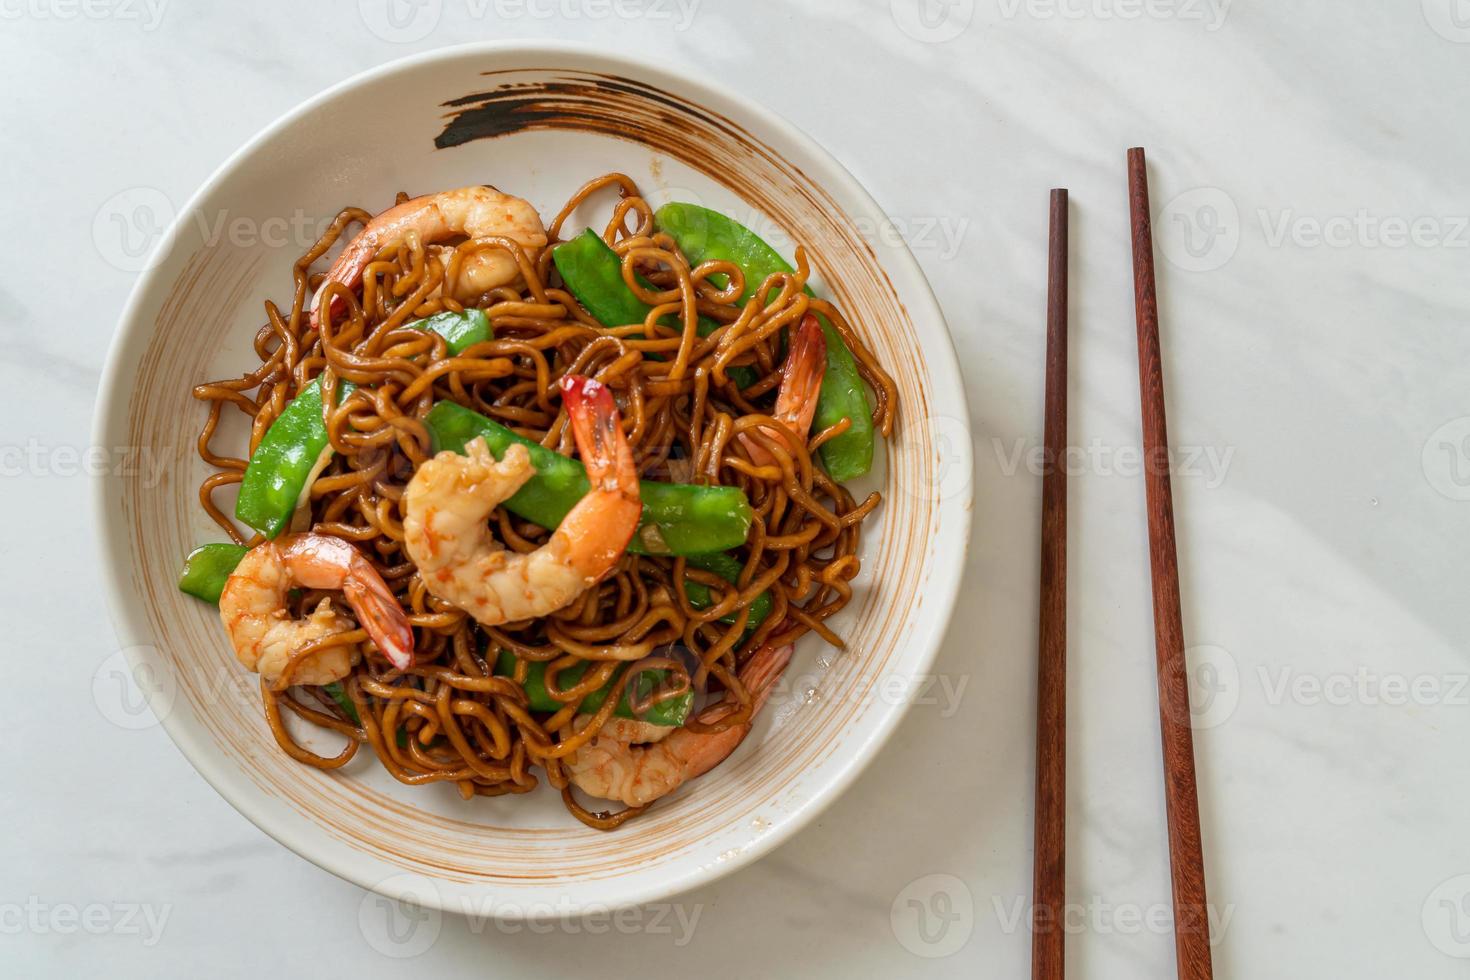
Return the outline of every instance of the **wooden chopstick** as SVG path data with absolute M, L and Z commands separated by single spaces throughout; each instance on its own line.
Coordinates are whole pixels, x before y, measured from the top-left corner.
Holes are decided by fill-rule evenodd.
M 1066 795 L 1066 496 L 1068 288 L 1068 191 L 1054 188 L 1050 200 L 1049 253 L 1044 412 L 1044 467 L 1042 481 L 1042 502 L 1033 891 L 1032 920 L 1032 980 L 1062 980 L 1064 973 L 1065 829 Z
M 1177 562 L 1155 284 L 1155 272 L 1145 154 L 1142 148 L 1130 148 L 1127 154 L 1146 490 L 1166 804 L 1173 898 L 1177 974 L 1180 980 L 1210 980 L 1212 968 L 1204 873 Z

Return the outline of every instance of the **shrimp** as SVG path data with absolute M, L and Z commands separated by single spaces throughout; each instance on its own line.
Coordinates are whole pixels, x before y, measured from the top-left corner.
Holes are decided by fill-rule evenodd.
M 675 731 L 675 727 L 629 718 L 609 717 L 597 733 L 597 738 L 628 744 L 653 743 L 661 741 Z M 592 715 L 578 715 L 575 724 L 575 730 L 580 731 L 591 721 Z
M 681 784 L 705 774 L 726 759 L 751 731 L 751 719 L 713 734 L 700 734 L 681 727 L 651 745 L 633 745 L 608 735 L 607 727 L 568 758 L 568 775 L 573 784 L 593 797 L 619 801 L 630 807 L 642 807 L 678 788 Z M 792 654 L 793 647 L 790 643 L 779 646 L 768 644 L 760 647 L 738 674 L 753 700 L 752 719 L 768 698 Z M 701 724 L 711 724 L 738 709 L 738 704 L 727 699 L 709 707 L 698 716 Z M 614 736 L 632 731 L 625 727 L 611 730 Z
M 787 431 L 778 431 L 770 426 L 762 427 L 763 433 L 790 448 L 804 443 L 816 411 L 818 394 L 823 380 L 826 364 L 826 341 L 816 315 L 808 313 L 802 319 L 792 339 L 783 371 L 783 379 L 778 392 L 774 417 Z M 776 460 L 769 449 L 747 433 L 741 432 L 738 438 L 753 462 L 760 466 L 776 466 Z
M 287 593 L 294 585 L 312 589 L 339 589 L 376 646 L 399 669 L 412 666 L 414 635 L 407 616 L 378 572 L 350 543 L 326 534 L 288 534 L 250 549 L 227 580 L 219 601 L 220 617 L 241 663 L 271 683 L 278 681 L 297 650 L 324 637 L 353 629 L 352 621 L 336 612 L 326 597 L 305 619 L 293 619 L 287 609 Z M 290 679 L 297 684 L 322 685 L 345 677 L 360 657 L 356 645 L 328 647 L 293 667 Z
M 598 382 L 570 374 L 560 382 L 578 450 L 593 487 L 567 514 L 545 545 L 527 554 L 507 552 L 493 537 L 487 520 L 496 506 L 514 494 L 536 472 L 524 445 L 512 444 L 497 463 L 481 437 L 467 444 L 465 456 L 446 450 L 419 466 L 405 492 L 405 547 L 429 592 L 467 612 L 485 626 L 540 617 L 566 605 L 613 569 L 640 523 L 641 503 L 637 470 L 610 391 Z
M 540 216 L 529 202 L 486 186 L 475 185 L 410 199 L 375 216 L 338 256 L 323 282 L 338 282 L 354 290 L 358 287 L 363 271 L 381 249 L 400 243 L 412 232 L 426 245 L 461 236 L 470 238 L 507 237 L 534 256 L 548 241 Z M 458 277 L 447 291 L 455 297 L 470 298 L 497 287 L 514 283 L 521 273 L 515 256 L 502 249 L 488 248 L 469 253 L 461 264 Z M 313 326 L 317 325 L 318 310 L 313 310 Z M 443 255 L 447 268 L 448 254 Z

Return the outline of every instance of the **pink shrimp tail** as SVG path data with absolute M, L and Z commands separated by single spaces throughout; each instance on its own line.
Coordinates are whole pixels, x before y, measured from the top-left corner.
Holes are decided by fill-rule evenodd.
M 730 755 L 749 733 L 755 716 L 764 706 L 793 655 L 794 645 L 789 643 L 779 645 L 768 643 L 758 649 L 739 672 L 739 677 L 753 701 L 749 720 L 711 736 L 695 736 L 701 748 L 685 763 L 684 780 L 695 778 L 712 769 Z M 700 722 L 711 724 L 735 711 L 737 707 L 728 694 L 724 699 L 708 707 L 700 715 Z
M 319 301 L 315 304 L 310 312 L 310 322 L 311 328 L 319 333 L 321 328 L 321 308 L 323 304 Z M 345 308 L 345 302 L 335 295 L 330 305 L 332 317 L 334 321 L 342 314 Z
M 793 333 L 783 371 L 783 379 L 778 393 L 773 417 L 783 425 L 781 429 L 771 426 L 762 426 L 762 433 L 791 450 L 794 444 L 792 438 L 804 441 L 813 421 L 826 366 L 826 340 L 817 316 L 807 313 Z M 738 438 L 756 465 L 774 465 L 776 460 L 771 451 L 752 435 L 742 432 Z
M 576 445 L 594 491 L 616 494 L 641 510 L 637 468 L 622 428 L 620 414 L 610 390 L 600 382 L 580 375 L 566 375 L 561 380 L 560 385 Z M 609 568 L 626 548 L 637 528 L 636 511 L 625 535 L 618 535 L 605 541 Z
M 826 341 L 818 319 L 814 314 L 808 313 L 802 319 L 793 335 L 785 364 L 783 381 L 777 397 L 776 417 L 789 424 L 800 435 L 804 435 L 810 427 L 826 368 Z
M 578 450 L 594 487 L 599 490 L 620 491 L 631 489 L 620 486 L 620 480 L 635 470 L 632 455 L 622 431 L 620 414 L 609 389 L 598 381 L 578 375 L 566 375 L 561 381 L 564 403 L 567 408 Z
M 350 579 L 344 586 L 344 595 L 358 617 L 360 623 L 383 655 L 399 670 L 408 669 L 414 665 L 414 633 L 405 613 L 395 597 L 380 580 L 363 582 L 356 579 Z
M 779 646 L 768 644 L 758 649 L 740 673 L 740 678 L 753 698 L 756 712 L 762 707 L 774 689 L 777 681 L 789 663 L 794 650 L 794 644 L 786 643 Z
M 313 329 L 320 331 L 323 292 L 329 283 L 339 283 L 356 292 L 359 288 L 362 273 L 377 251 L 376 242 L 364 233 L 350 243 L 338 257 L 330 268 L 317 293 L 317 299 L 310 312 L 310 321 Z M 346 303 L 340 294 L 334 294 L 330 303 L 331 316 L 335 320 L 346 311 Z
M 763 707 L 790 661 L 794 650 L 794 644 L 788 642 L 780 645 L 768 642 L 753 653 L 738 673 L 739 678 L 753 702 L 752 717 Z M 726 699 L 709 705 L 701 719 L 706 722 L 713 722 L 734 710 L 735 705 L 730 702 L 727 694 Z M 743 731 L 739 737 L 743 739 Z
M 357 548 L 344 540 L 327 535 L 306 533 L 282 537 L 274 543 L 298 583 L 308 588 L 340 588 L 359 623 L 385 657 L 399 669 L 412 667 L 414 659 L 414 633 L 407 614 L 379 573 Z

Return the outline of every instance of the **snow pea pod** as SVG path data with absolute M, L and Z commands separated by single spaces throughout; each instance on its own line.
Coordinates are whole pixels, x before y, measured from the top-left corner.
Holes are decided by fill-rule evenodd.
M 320 472 L 330 460 L 332 453 L 322 415 L 321 381 L 319 377 L 304 387 L 274 421 L 249 461 L 240 488 L 235 517 L 273 540 L 288 524 L 315 473 Z M 493 335 L 488 317 L 482 310 L 470 308 L 459 313 L 445 311 L 412 324 L 415 328 L 435 331 L 446 339 L 448 352 L 454 356 L 474 344 L 489 340 Z M 352 383 L 344 382 L 338 385 L 339 399 L 354 390 Z
M 643 323 L 651 307 L 640 300 L 627 286 L 622 277 L 620 257 L 592 229 L 586 229 L 578 236 L 554 247 L 552 251 L 553 261 L 567 287 L 592 316 L 605 326 L 612 327 Z M 670 317 L 663 321 L 673 325 L 674 320 Z M 715 328 L 713 322 L 709 322 L 709 331 Z
M 487 315 L 482 309 L 466 308 L 462 312 L 444 311 L 406 325 L 412 328 L 435 331 L 446 339 L 448 352 L 451 356 L 460 354 L 469 346 L 493 339 L 493 331 Z
M 838 483 L 861 476 L 870 470 L 874 446 L 874 433 L 871 415 L 872 405 L 853 356 L 827 318 L 818 316 L 826 339 L 827 365 L 817 403 L 815 425 L 821 430 L 849 418 L 851 428 L 823 444 L 819 454 L 830 476 Z M 754 232 L 719 212 L 691 204 L 678 202 L 664 205 L 655 212 L 655 223 L 673 237 L 690 262 L 696 264 L 709 260 L 731 261 L 745 273 L 745 291 L 739 302 L 747 302 L 770 274 L 794 271 L 792 266 Z
M 644 322 L 652 307 L 640 300 L 628 287 L 621 274 L 622 259 L 592 229 L 586 229 L 582 234 L 553 248 L 553 261 L 567 287 L 592 316 L 605 326 L 613 327 Z M 739 388 L 746 388 L 759 379 L 758 371 L 746 366 L 734 366 L 727 373 Z M 697 327 L 700 336 L 706 336 L 720 327 L 716 321 L 700 315 Z M 678 322 L 671 314 L 660 319 L 660 323 L 678 329 Z
M 322 414 L 321 380 L 319 376 L 304 387 L 273 422 L 250 459 L 241 483 L 235 513 L 239 520 L 273 540 L 285 529 L 307 489 L 312 476 L 324 466 L 332 452 Z M 352 383 L 343 382 L 338 385 L 339 398 L 353 390 Z
M 361 719 L 354 703 L 347 694 L 341 682 L 334 681 L 322 686 L 324 691 L 338 704 L 354 724 L 361 725 Z M 401 745 L 403 740 L 399 739 Z
M 640 720 L 659 726 L 680 726 L 686 721 L 693 702 L 693 691 L 687 691 L 650 706 Z M 546 662 L 528 662 L 524 687 L 532 711 L 555 711 L 564 707 L 565 703 L 552 698 L 545 684 Z M 637 700 L 645 699 L 667 676 L 668 672 L 659 668 L 640 671 L 639 676 L 629 683 L 613 713 L 622 718 L 636 718 L 629 704 L 629 693 L 634 687 Z M 581 713 L 594 713 L 604 704 L 609 692 L 619 679 L 624 668 L 619 668 L 604 687 L 585 696 L 579 706 Z M 588 665 L 584 662 L 562 669 L 557 676 L 558 687 L 564 689 L 574 685 L 585 673 Z M 518 660 L 511 651 L 502 649 L 497 656 L 495 674 L 513 677 Z
M 736 487 L 707 486 L 641 481 L 642 519 L 628 550 L 643 555 L 686 555 L 728 550 L 745 542 L 754 515 L 743 491 Z M 510 512 L 548 529 L 554 529 L 591 487 L 582 463 L 547 448 L 482 415 L 453 402 L 442 401 L 434 405 L 423 419 L 433 438 L 433 448 L 463 453 L 466 444 L 482 436 L 492 454 L 499 458 L 513 442 L 527 447 L 536 474 L 503 504 Z
M 711 553 L 686 556 L 686 564 L 692 567 L 711 572 L 733 584 L 737 583 L 744 564 L 733 556 L 723 553 Z M 745 630 L 747 634 L 756 629 L 768 616 L 773 603 L 769 592 L 761 592 L 750 604 Z M 685 579 L 685 593 L 691 605 L 698 609 L 706 608 L 713 604 L 711 590 L 707 585 Z M 720 618 L 720 622 L 733 624 L 739 616 L 737 611 Z
M 208 602 L 217 604 L 227 579 L 247 552 L 245 547 L 231 543 L 210 543 L 198 547 L 187 556 L 178 581 L 180 590 Z

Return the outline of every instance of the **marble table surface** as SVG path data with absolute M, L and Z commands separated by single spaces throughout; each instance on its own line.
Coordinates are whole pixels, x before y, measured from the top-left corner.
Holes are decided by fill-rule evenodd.
M 0 183 L 11 240 L 0 288 L 0 468 L 7 519 L 0 526 L 0 600 L 10 695 L 0 715 L 0 975 L 453 975 L 932 976 L 1017 978 L 1028 974 L 1039 479 L 1030 454 L 1040 435 L 1046 189 L 1068 185 L 1073 199 L 1073 276 L 1068 929 L 1071 976 L 1128 979 L 1173 976 L 1123 171 L 1127 146 L 1150 148 L 1183 589 L 1218 976 L 1262 978 L 1464 977 L 1470 955 L 1470 663 L 1465 531 L 1470 513 L 1470 202 L 1463 97 L 1470 70 L 1470 6 L 1463 0 L 1290 4 L 1221 0 L 415 0 L 190 5 L 176 0 L 0 0 Z M 141 252 L 160 231 L 135 204 L 140 188 L 179 205 L 234 148 L 293 105 L 353 73 L 414 52 L 476 38 L 577 38 L 696 69 L 779 110 L 830 149 L 868 187 L 914 250 L 946 311 L 964 369 L 975 436 L 975 514 L 964 595 L 938 662 L 939 677 L 856 786 L 818 821 L 761 862 L 663 907 L 528 928 L 443 915 L 422 923 L 413 961 L 392 957 L 378 901 L 277 846 L 215 795 L 155 725 L 115 725 L 118 655 L 90 542 L 91 414 L 102 361 Z

